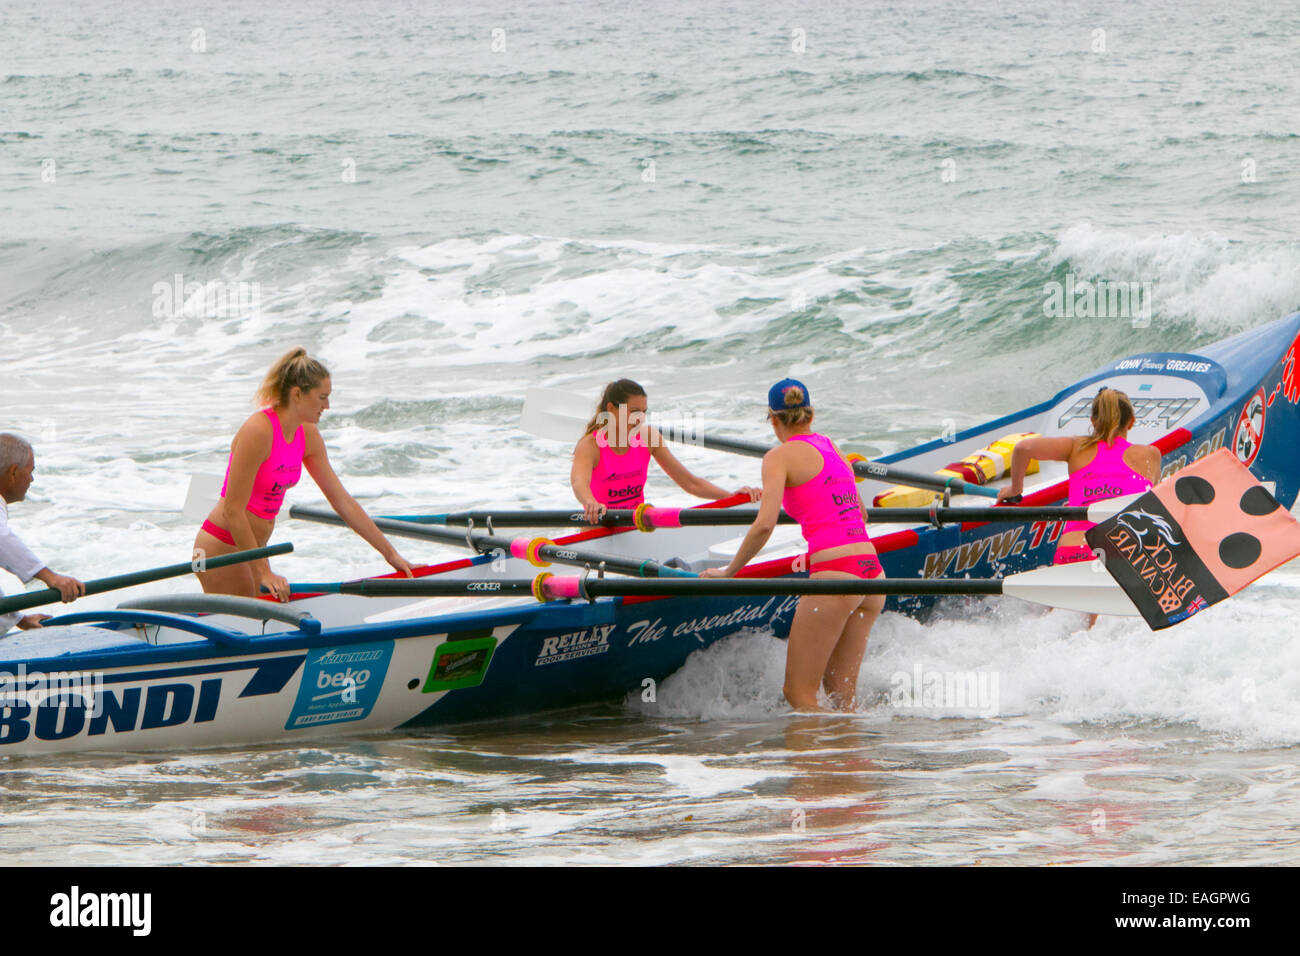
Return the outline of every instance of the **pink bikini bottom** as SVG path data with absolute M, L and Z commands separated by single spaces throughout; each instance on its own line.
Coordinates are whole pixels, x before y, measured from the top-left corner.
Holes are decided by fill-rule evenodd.
M 1058 546 L 1055 552 L 1053 564 L 1060 565 L 1095 560 L 1095 555 L 1092 549 L 1086 545 L 1073 545 L 1071 546 Z
M 872 579 L 884 576 L 884 571 L 876 555 L 855 554 L 818 562 L 811 565 L 810 573 L 815 573 L 821 571 L 835 571 L 846 572 L 862 579 Z

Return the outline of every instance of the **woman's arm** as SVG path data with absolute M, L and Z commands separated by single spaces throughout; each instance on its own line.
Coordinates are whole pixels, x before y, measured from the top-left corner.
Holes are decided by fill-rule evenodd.
M 1145 445 L 1136 447 L 1140 454 L 1138 461 L 1138 466 L 1133 469 L 1147 477 L 1153 486 L 1159 482 L 1161 472 L 1162 456 L 1159 450 L 1155 446 Z
M 570 478 L 571 486 L 576 498 L 583 507 L 586 520 L 593 524 L 597 523 L 607 507 L 595 499 L 590 488 L 593 471 L 598 463 L 599 452 L 594 435 L 588 432 L 575 446 Z
M 1013 451 L 1010 469 L 1010 484 L 999 491 L 997 501 L 1001 502 L 1007 498 L 1020 496 L 1023 491 L 1023 483 L 1030 459 L 1068 461 L 1074 450 L 1076 439 L 1072 437 L 1051 437 L 1039 436 L 1018 442 Z
M 411 566 L 396 550 L 361 506 L 345 489 L 330 465 L 323 439 L 317 427 L 312 424 L 304 424 L 306 446 L 303 463 L 333 509 L 343 520 L 345 524 L 372 546 L 394 569 L 412 577 Z
M 762 494 L 761 490 L 745 486 L 736 492 L 731 492 L 693 474 L 668 449 L 661 435 L 656 430 L 650 429 L 650 437 L 652 456 L 656 462 L 673 481 L 686 492 L 697 497 L 713 500 L 728 497 L 735 493 L 744 493 L 749 495 L 751 501 L 759 500 Z
M 256 549 L 259 545 L 250 522 L 247 510 L 257 472 L 270 455 L 272 448 L 272 425 L 266 415 L 258 414 L 253 416 L 241 427 L 232 441 L 230 461 L 225 492 L 221 504 L 222 522 L 234 540 L 237 550 Z M 255 581 L 263 585 L 280 600 L 288 600 L 288 581 L 272 572 L 268 560 L 260 559 L 249 563 Z
M 787 468 L 783 447 L 773 449 L 764 456 L 762 467 L 762 502 L 757 514 L 736 554 L 725 569 L 709 569 L 701 573 L 700 577 L 731 577 L 744 567 L 765 546 L 777 524 L 786 482 Z

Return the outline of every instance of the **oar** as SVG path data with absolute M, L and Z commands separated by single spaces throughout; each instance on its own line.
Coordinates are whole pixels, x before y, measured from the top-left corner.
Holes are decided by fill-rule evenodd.
M 576 395 L 551 389 L 528 389 L 520 422 L 523 429 L 539 436 L 574 442 L 579 439 L 591 415 L 590 409 L 580 413 L 575 406 Z M 964 494 L 997 498 L 997 489 L 929 474 L 901 469 L 895 466 L 863 459 L 853 462 L 854 474 L 862 478 L 940 491 L 949 490 L 953 494 Z M 655 424 L 661 435 L 671 441 L 761 458 L 770 450 L 772 446 L 714 435 L 706 435 L 669 425 Z
M 561 577 L 544 573 L 533 579 L 440 580 L 435 577 L 420 579 L 380 578 L 329 584 L 291 584 L 294 593 L 329 591 L 370 596 L 434 597 L 532 594 L 540 600 L 626 596 L 645 597 L 809 595 L 1008 595 L 1044 605 L 1089 613 L 1136 616 L 1138 612 L 1124 592 L 1096 561 L 1040 568 L 998 579 L 879 579 L 867 580 L 788 578 L 703 578 L 647 581 L 623 578 Z
M 203 559 L 201 563 L 197 560 L 93 580 L 84 583 L 86 596 L 179 576 L 193 572 L 213 569 L 288 553 L 293 551 L 293 544 L 286 542 L 280 544 Z M 59 602 L 63 599 L 58 590 L 49 588 L 0 599 L 0 613 L 8 613 L 41 605 Z
M 1049 506 L 944 507 L 932 508 L 867 508 L 868 520 L 879 523 L 978 522 L 1066 521 L 1075 520 L 1097 523 L 1117 514 L 1139 496 L 1129 495 L 1085 507 Z M 425 525 L 488 525 L 507 527 L 571 527 L 587 525 L 583 511 L 555 509 L 521 510 L 475 510 L 430 514 L 384 515 L 385 519 Z M 606 527 L 645 526 L 649 529 L 691 526 L 741 526 L 751 524 L 758 511 L 753 508 L 665 508 L 647 507 L 640 511 L 638 525 L 638 509 L 608 509 L 597 524 Z M 777 523 L 794 524 L 794 518 L 781 511 Z
M 542 538 L 506 538 L 488 534 L 464 533 L 392 519 L 374 518 L 375 524 L 382 530 L 396 535 L 444 542 L 470 548 L 480 553 L 499 551 L 530 562 L 537 566 L 553 563 L 582 567 L 604 565 L 607 570 L 644 577 L 695 577 L 693 572 L 666 566 L 652 560 L 642 560 L 559 545 Z M 332 511 L 302 506 L 293 506 L 290 510 L 290 517 L 342 526 L 344 521 Z

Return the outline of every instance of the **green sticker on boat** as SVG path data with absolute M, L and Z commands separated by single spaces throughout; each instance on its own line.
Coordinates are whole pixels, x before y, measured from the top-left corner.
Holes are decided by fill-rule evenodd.
M 485 636 L 453 635 L 438 647 L 422 690 L 423 693 L 464 688 L 478 685 L 484 679 L 498 639 L 488 631 Z

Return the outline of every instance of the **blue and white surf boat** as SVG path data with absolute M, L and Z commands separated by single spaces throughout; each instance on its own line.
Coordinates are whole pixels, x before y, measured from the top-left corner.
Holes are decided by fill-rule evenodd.
M 484 592 L 482 597 L 413 599 L 325 593 L 301 596 L 287 604 L 195 594 L 127 601 L 112 611 L 73 613 L 0 641 L 0 755 L 191 748 L 391 731 L 535 712 L 621 697 L 656 683 L 680 668 L 690 653 L 747 629 L 785 635 L 796 603 L 792 596 L 629 598 L 540 602 Z M 930 473 L 994 446 L 1003 435 L 1084 432 L 1092 398 L 1103 384 L 1130 394 L 1139 413 L 1130 440 L 1160 446 L 1165 474 L 1226 445 L 1290 508 L 1300 491 L 1299 313 L 1192 353 L 1152 353 L 1122 358 L 1039 404 L 956 435 L 881 460 Z M 874 524 L 871 530 L 889 577 L 999 577 L 1050 564 L 1061 522 L 1011 520 L 995 523 Z M 679 557 L 696 567 L 726 563 L 740 542 L 740 527 L 690 526 L 653 532 L 593 528 L 556 541 L 599 542 L 602 551 L 637 559 Z M 468 581 L 530 577 L 536 569 L 521 557 L 481 555 L 420 570 L 422 577 Z M 755 576 L 797 575 L 803 547 L 797 528 L 781 525 L 751 570 Z M 1025 503 L 1054 504 L 1066 498 L 1065 466 L 1046 461 L 1026 490 Z M 891 598 L 891 608 L 920 612 L 928 599 Z M 988 504 L 988 499 L 956 496 L 951 504 Z

